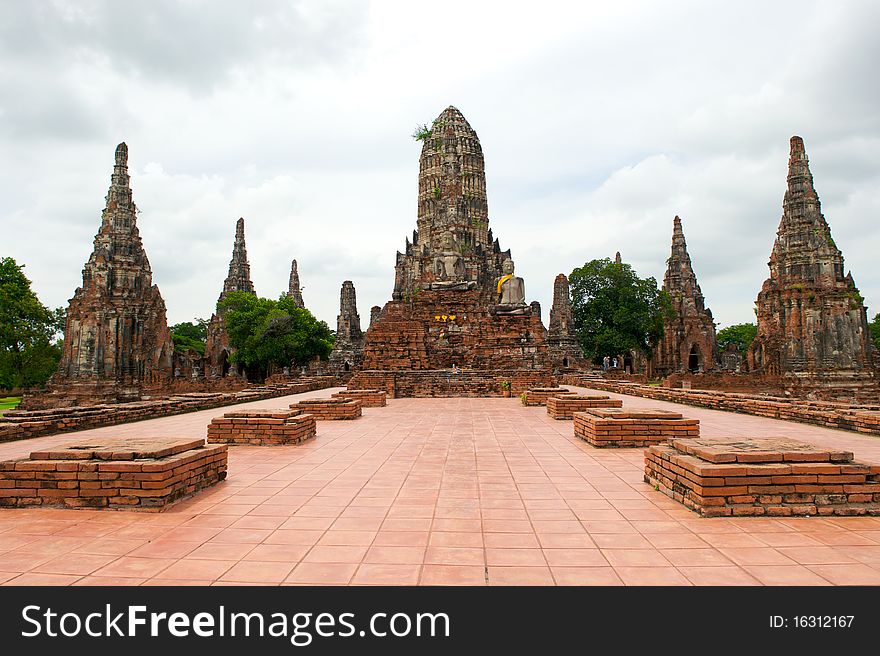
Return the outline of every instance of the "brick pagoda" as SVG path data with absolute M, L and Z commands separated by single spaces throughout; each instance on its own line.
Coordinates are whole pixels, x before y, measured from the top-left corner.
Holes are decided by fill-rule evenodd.
M 476 394 L 499 394 L 502 381 L 510 381 L 515 393 L 536 386 L 553 384 L 546 335 L 537 304 L 526 304 L 523 278 L 515 276 L 510 251 L 502 251 L 489 226 L 483 153 L 476 133 L 457 109 L 448 106 L 423 134 L 418 183 L 418 208 L 417 227 L 402 253 L 397 253 L 393 294 L 366 334 L 362 368 L 349 383 L 350 388 L 380 388 L 394 395 L 421 396 L 446 396 Z M 447 375 L 454 365 L 459 374 Z
M 222 314 L 217 310 L 212 316 L 208 325 L 205 351 L 206 373 L 212 379 L 224 378 L 229 375 L 235 376 L 240 374 L 238 365 L 229 362 L 229 357 L 233 351 L 226 330 Z M 245 225 L 243 217 L 236 221 L 236 229 L 232 255 L 227 276 L 221 293 L 218 299 L 218 303 L 232 292 L 241 291 L 255 294 L 254 286 L 251 280 L 245 240 Z
M 551 308 L 547 342 L 554 371 L 577 369 L 586 366 L 580 344 L 574 329 L 569 283 L 567 277 L 561 273 L 555 277 L 554 284 L 553 302 Z
M 30 409 L 138 400 L 145 388 L 165 386 L 171 379 L 173 347 L 166 318 L 166 308 L 158 287 L 152 283 L 152 272 L 137 226 L 137 208 L 133 201 L 127 164 L 129 150 L 124 142 L 116 147 L 114 167 L 99 230 L 94 240 L 94 249 L 83 269 L 83 283 L 76 290 L 68 305 L 62 356 L 58 368 L 45 392 L 26 398 L 21 408 Z
M 843 256 L 832 237 L 815 189 L 803 140 L 795 135 L 790 142 L 789 169 L 782 216 L 769 262 L 770 276 L 765 282 L 756 301 L 758 334 L 748 352 L 749 367 L 753 371 L 772 376 L 783 375 L 788 387 L 815 388 L 834 395 L 835 387 L 843 396 L 858 388 L 877 388 L 873 375 L 875 354 L 868 330 L 866 308 L 850 273 L 845 273 Z
M 292 298 L 296 306 L 300 308 L 305 308 L 304 300 L 302 294 L 302 289 L 299 278 L 297 260 L 293 258 L 291 265 L 291 270 L 289 280 L 289 286 L 287 294 L 290 298 Z
M 329 366 L 332 371 L 339 374 L 344 374 L 358 368 L 363 360 L 364 335 L 361 329 L 360 318 L 357 308 L 356 291 L 352 281 L 344 281 L 340 291 L 340 310 L 337 320 L 337 328 L 334 346 L 329 356 Z
M 715 327 L 711 311 L 705 307 L 705 301 L 692 266 L 680 219 L 676 215 L 673 222 L 672 246 L 662 287 L 671 297 L 675 314 L 673 318 L 665 319 L 663 337 L 657 349 L 654 371 L 660 375 L 689 372 L 704 372 L 715 368 L 717 346 Z

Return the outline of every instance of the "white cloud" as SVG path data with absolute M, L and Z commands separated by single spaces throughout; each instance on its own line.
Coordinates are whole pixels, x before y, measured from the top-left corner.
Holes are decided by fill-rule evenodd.
M 209 315 L 226 276 L 236 218 L 244 216 L 253 279 L 260 295 L 274 296 L 285 290 L 291 258 L 297 258 L 307 305 L 334 326 L 341 281 L 354 280 L 364 324 L 371 306 L 390 299 L 395 254 L 415 226 L 418 147 L 408 136 L 416 123 L 428 122 L 450 103 L 460 108 L 481 137 L 486 159 L 491 226 L 548 316 L 554 275 L 619 250 L 640 274 L 662 279 L 675 213 L 681 216 L 697 276 L 719 324 L 750 321 L 781 212 L 789 136 L 804 136 L 826 218 L 872 311 L 880 304 L 880 274 L 873 265 L 876 246 L 880 88 L 870 83 L 880 47 L 872 31 L 880 12 L 872 3 L 542 2 L 541 6 L 453 1 L 439 6 L 413 2 L 251 3 L 152 2 L 136 6 L 97 1 L 82 3 L 8 3 L 0 11 L 0 221 L 4 236 L 2 251 L 25 263 L 41 299 L 51 306 L 64 305 L 77 285 L 97 229 L 117 141 L 127 141 L 141 233 L 172 322 Z

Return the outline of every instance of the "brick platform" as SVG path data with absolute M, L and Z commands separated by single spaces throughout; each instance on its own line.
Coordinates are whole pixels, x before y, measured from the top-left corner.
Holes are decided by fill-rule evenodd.
M 597 447 L 644 447 L 674 438 L 699 437 L 699 420 L 683 418 L 681 414 L 664 410 L 626 410 L 610 408 L 595 408 L 576 413 L 574 417 L 574 435 Z
M 328 399 L 308 399 L 290 405 L 290 410 L 300 410 L 309 414 L 313 415 L 316 420 L 343 420 L 356 419 L 362 416 L 362 403 L 358 400 L 349 400 L 341 398 L 330 398 Z
M 765 515 L 776 516 L 880 515 L 880 466 L 854 462 L 852 452 L 834 451 L 783 438 L 727 438 L 672 439 L 669 444 L 652 446 L 645 453 L 645 481 L 704 517 Z
M 85 441 L 32 452 L 29 458 L 0 462 L 0 507 L 55 506 L 70 508 L 109 508 L 160 511 L 175 501 L 217 483 L 226 477 L 227 449 L 225 445 L 208 446 L 202 439 L 163 437 L 140 437 L 136 438 L 101 439 L 90 438 Z
M 272 446 L 295 445 L 314 437 L 316 433 L 315 417 L 299 410 L 279 409 L 269 409 L 261 410 L 253 409 L 226 413 L 221 417 L 215 417 L 208 426 L 207 439 L 208 443 L 217 443 L 258 446 Z
M 552 396 L 576 395 L 578 393 L 563 387 L 536 387 L 523 392 L 522 400 L 524 405 L 529 406 L 537 406 L 546 405 L 547 399 Z
M 560 396 L 552 396 L 546 399 L 547 412 L 552 418 L 560 420 L 569 420 L 574 418 L 574 413 L 584 411 L 593 408 L 622 408 L 622 401 L 610 398 L 604 395 L 574 395 L 569 394 Z
M 332 398 L 340 398 L 348 400 L 359 400 L 362 407 L 382 407 L 386 406 L 387 393 L 383 390 L 369 389 L 357 390 L 347 390 L 332 394 Z

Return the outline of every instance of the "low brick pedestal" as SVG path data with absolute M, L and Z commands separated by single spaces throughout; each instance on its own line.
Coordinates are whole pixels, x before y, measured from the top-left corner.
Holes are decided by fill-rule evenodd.
M 0 506 L 9 507 L 37 506 L 57 506 L 71 508 L 109 508 L 160 511 L 176 501 L 217 483 L 226 478 L 227 450 L 226 445 L 206 445 L 204 441 L 169 437 L 142 437 L 114 439 L 87 438 L 83 441 L 31 453 L 29 458 L 0 462 Z
M 643 447 L 664 442 L 669 438 L 699 437 L 699 420 L 685 418 L 679 413 L 662 410 L 628 410 L 609 408 L 593 408 L 574 414 L 574 435 L 597 447 Z
M 537 406 L 546 405 L 548 398 L 552 396 L 577 395 L 577 393 L 563 387 L 539 387 L 530 389 L 523 393 L 523 404 L 527 406 Z
M 362 408 L 367 407 L 382 407 L 386 406 L 386 401 L 387 395 L 384 390 L 367 389 L 365 390 L 347 390 L 332 394 L 332 398 L 340 398 L 348 400 L 360 400 Z
M 316 424 L 314 416 L 298 410 L 282 409 L 263 409 L 228 412 L 221 417 L 215 417 L 208 427 L 207 442 L 240 445 L 263 446 L 296 445 L 316 435 Z
M 570 395 L 552 396 L 546 400 L 547 412 L 552 418 L 562 420 L 569 420 L 574 418 L 574 413 L 585 411 L 592 408 L 622 408 L 622 401 L 602 395 Z
M 313 415 L 316 420 L 343 420 L 356 419 L 362 416 L 362 403 L 358 400 L 351 400 L 340 398 L 330 398 L 328 399 L 308 399 L 290 405 L 290 410 L 300 410 L 309 414 Z
M 669 444 L 652 446 L 645 453 L 645 481 L 704 517 L 765 515 L 776 516 L 880 515 L 880 465 L 853 462 L 853 453 L 833 451 L 784 438 L 700 438 L 672 440 Z

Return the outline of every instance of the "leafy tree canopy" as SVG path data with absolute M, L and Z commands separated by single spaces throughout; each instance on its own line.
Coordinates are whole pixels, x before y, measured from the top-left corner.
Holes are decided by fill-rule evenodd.
M 744 323 L 725 327 L 717 332 L 717 340 L 719 348 L 723 349 L 730 343 L 736 343 L 738 348 L 744 357 L 746 355 L 748 347 L 757 335 L 757 326 L 753 323 Z
M 60 342 L 56 340 L 59 332 L 63 330 L 66 312 L 62 309 L 51 310 L 43 305 L 31 289 L 31 282 L 23 273 L 24 265 L 18 265 L 12 257 L 0 258 L 0 388 L 8 389 L 43 385 L 55 371 L 61 356 Z
M 585 356 L 599 362 L 606 354 L 613 357 L 633 350 L 640 351 L 650 358 L 653 347 L 662 336 L 664 316 L 672 316 L 673 312 L 669 295 L 658 289 L 655 278 L 640 279 L 629 264 L 619 263 L 606 258 L 593 260 L 574 270 L 569 277 L 575 328 Z
M 170 329 L 175 351 L 183 353 L 192 350 L 204 356 L 207 331 L 207 320 L 198 318 L 193 322 L 184 322 L 173 325 Z
M 230 360 L 243 364 L 250 371 L 256 370 L 265 375 L 269 370 L 271 364 L 280 367 L 305 364 L 315 356 L 327 358 L 333 346 L 334 338 L 326 322 L 317 320 L 307 309 L 297 307 L 293 299 L 283 294 L 278 300 L 262 298 L 247 292 L 232 292 L 218 304 L 218 312 L 222 312 L 231 346 L 236 349 Z
M 874 343 L 879 350 L 880 348 L 880 313 L 874 315 L 874 319 L 868 324 L 869 330 L 873 339 Z

